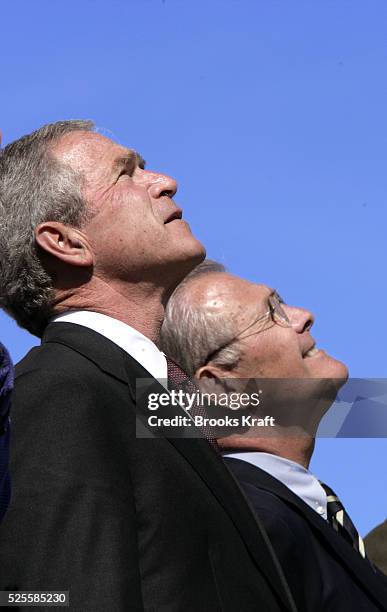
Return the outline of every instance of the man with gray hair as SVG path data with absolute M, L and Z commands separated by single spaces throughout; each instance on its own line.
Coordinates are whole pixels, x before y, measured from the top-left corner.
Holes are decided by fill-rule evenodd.
M 366 558 L 363 541 L 336 494 L 309 471 L 317 427 L 348 375 L 346 366 L 316 347 L 310 332 L 315 318 L 308 310 L 285 304 L 276 291 L 264 285 L 249 282 L 226 272 L 224 266 L 208 261 L 201 264 L 186 277 L 169 299 L 158 345 L 196 380 L 202 398 L 212 398 L 207 414 L 210 421 L 231 423 L 221 432 L 218 442 L 225 455 L 225 462 L 238 480 L 267 531 L 283 569 L 298 608 L 310 612 L 329 610 L 333 612 L 387 610 L 387 582 Z M 251 389 L 262 391 L 257 403 Z M 250 390 L 247 395 L 234 390 Z M 230 400 L 228 404 L 222 400 L 225 395 Z M 238 394 L 241 406 L 235 405 Z M 262 418 L 265 413 L 270 419 Z
M 204 439 L 136 439 L 136 380 L 146 378 L 159 388 L 158 380 L 181 376 L 181 372 L 156 347 L 165 304 L 174 288 L 204 256 L 204 248 L 193 236 L 173 198 L 177 188 L 173 178 L 146 169 L 141 155 L 98 134 L 90 121 L 65 121 L 47 125 L 4 148 L 0 157 L 0 298 L 2 306 L 21 326 L 43 339 L 40 347 L 34 349 L 18 364 L 13 412 L 14 445 L 12 466 L 13 500 L 0 532 L 0 590 L 69 591 L 70 606 L 73 611 L 142 610 L 167 612 L 296 610 L 290 592 L 272 549 L 238 487 L 209 442 Z M 33 604 L 44 608 L 43 598 Z

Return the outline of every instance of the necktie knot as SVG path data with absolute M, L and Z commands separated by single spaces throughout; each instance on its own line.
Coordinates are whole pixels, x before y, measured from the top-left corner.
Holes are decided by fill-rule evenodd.
M 337 514 L 337 512 L 344 511 L 344 507 L 338 496 L 336 494 L 329 486 L 324 483 L 320 482 L 321 485 L 325 491 L 327 498 L 327 509 L 328 521 L 333 516 Z

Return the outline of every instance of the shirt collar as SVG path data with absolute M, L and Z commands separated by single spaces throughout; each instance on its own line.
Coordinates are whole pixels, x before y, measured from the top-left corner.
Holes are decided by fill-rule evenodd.
M 325 492 L 318 480 L 311 472 L 299 464 L 285 458 L 267 453 L 255 451 L 257 452 L 248 452 L 227 454 L 227 456 L 245 461 L 267 472 L 286 486 L 295 494 L 319 514 L 322 518 L 327 519 L 327 500 Z
M 165 356 L 151 340 L 129 325 L 110 316 L 92 311 L 80 310 L 74 310 L 55 316 L 51 322 L 68 322 L 84 326 L 97 332 L 110 340 L 117 345 L 137 361 L 155 378 L 163 381 L 167 381 L 167 364 Z

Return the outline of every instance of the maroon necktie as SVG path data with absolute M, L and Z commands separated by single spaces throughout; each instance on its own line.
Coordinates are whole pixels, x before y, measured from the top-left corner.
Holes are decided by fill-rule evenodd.
M 195 385 L 185 372 L 181 368 L 181 367 L 168 357 L 166 357 L 167 363 L 168 380 L 172 382 L 174 386 L 181 389 L 182 388 L 188 393 L 194 394 L 197 390 Z M 219 449 L 217 441 L 213 436 L 209 425 L 205 425 L 202 427 L 198 427 L 204 437 L 218 453 Z M 193 417 L 198 416 L 207 417 L 205 410 L 198 402 L 195 402 L 191 408 L 190 413 Z

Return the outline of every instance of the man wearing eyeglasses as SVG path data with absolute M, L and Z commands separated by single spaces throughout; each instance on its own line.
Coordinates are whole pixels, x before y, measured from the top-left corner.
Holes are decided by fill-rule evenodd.
M 263 391 L 263 411 L 275 415 L 278 426 L 274 431 L 264 431 L 258 427 L 231 429 L 218 440 L 228 466 L 243 488 L 254 509 L 263 523 L 279 559 L 299 610 L 318 611 L 352 611 L 387 610 L 387 583 L 366 558 L 363 541 L 335 493 L 308 470 L 314 447 L 314 438 L 319 422 L 348 376 L 347 366 L 316 347 L 310 331 L 315 319 L 308 310 L 286 305 L 275 290 L 229 275 L 219 263 L 206 261 L 195 269 L 176 290 L 168 305 L 160 339 L 161 348 L 191 376 L 196 378 L 201 389 L 230 391 L 248 380 L 252 383 L 258 379 Z M 225 410 L 234 416 L 237 411 Z M 220 414 L 216 405 L 214 414 Z

